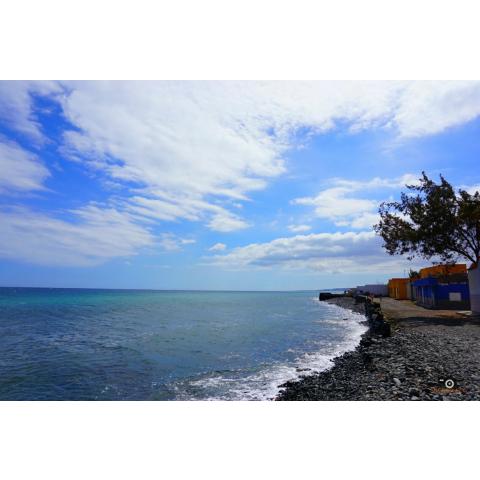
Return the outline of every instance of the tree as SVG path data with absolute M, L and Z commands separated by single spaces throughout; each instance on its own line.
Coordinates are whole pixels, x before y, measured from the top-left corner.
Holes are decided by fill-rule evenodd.
M 379 207 L 380 221 L 373 229 L 384 239 L 384 247 L 390 255 L 406 255 L 410 260 L 417 256 L 428 260 L 433 259 L 435 263 L 453 263 L 461 259 L 468 260 L 475 264 L 479 264 L 480 250 L 480 195 L 478 191 L 472 194 L 460 188 L 457 193 L 450 183 L 440 174 L 440 183 L 435 183 L 423 172 L 417 185 L 406 185 L 408 192 L 402 192 L 400 201 L 384 202 Z
M 412 279 L 418 278 L 420 276 L 419 272 L 412 269 L 410 269 L 408 273 L 409 278 Z

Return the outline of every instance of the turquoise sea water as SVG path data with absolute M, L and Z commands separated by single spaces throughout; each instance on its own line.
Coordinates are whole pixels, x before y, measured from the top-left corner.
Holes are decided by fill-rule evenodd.
M 275 396 L 281 383 L 312 371 L 329 368 L 332 358 L 355 346 L 365 329 L 362 316 L 318 301 L 318 292 L 222 292 L 7 288 L 0 288 L 0 400 L 163 400 L 224 399 L 228 400 L 267 399 Z

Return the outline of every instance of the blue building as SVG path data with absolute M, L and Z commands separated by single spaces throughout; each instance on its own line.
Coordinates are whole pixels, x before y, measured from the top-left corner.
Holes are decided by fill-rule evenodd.
M 468 281 L 468 276 L 464 273 L 456 273 L 458 274 L 444 275 L 435 277 L 431 276 L 414 280 L 412 284 L 413 295 L 417 304 L 427 308 L 469 310 L 470 308 L 470 297 Z

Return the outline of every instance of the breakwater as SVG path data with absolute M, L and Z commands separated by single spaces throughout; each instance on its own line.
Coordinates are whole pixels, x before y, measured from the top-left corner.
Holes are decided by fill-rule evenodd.
M 355 305 L 360 307 L 354 310 L 360 313 L 364 313 L 366 317 L 369 328 L 369 333 L 375 335 L 380 335 L 384 337 L 387 337 L 391 335 L 391 324 L 387 321 L 383 312 L 382 311 L 380 302 L 366 295 L 357 295 L 352 297 L 344 294 L 334 294 L 327 292 L 320 292 L 319 297 L 319 301 L 329 301 L 333 299 L 346 299 L 349 308 L 350 306 L 349 299 L 353 299 Z
M 345 294 L 335 294 L 328 292 L 320 292 L 319 295 L 319 301 L 324 301 L 329 300 L 333 298 L 340 298 L 345 297 Z
M 354 298 L 356 302 L 364 303 L 365 307 L 365 313 L 369 327 L 369 331 L 371 335 L 379 335 L 383 337 L 389 337 L 391 334 L 391 324 L 386 320 L 384 315 L 381 309 L 380 303 L 376 302 L 368 297 L 358 296 Z

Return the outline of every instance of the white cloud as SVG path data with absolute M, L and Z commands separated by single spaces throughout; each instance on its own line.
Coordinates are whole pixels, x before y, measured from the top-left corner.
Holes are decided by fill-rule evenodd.
M 216 243 L 207 250 L 214 252 L 220 251 L 224 251 L 227 247 L 224 243 Z
M 317 217 L 330 219 L 334 220 L 338 218 L 351 217 L 361 214 L 366 211 L 372 210 L 376 206 L 376 202 L 372 200 L 357 198 L 348 196 L 354 191 L 350 188 L 338 187 L 334 187 L 323 190 L 315 197 L 307 197 L 295 199 L 292 203 L 298 205 L 315 206 L 314 210 Z
M 45 139 L 39 122 L 33 107 L 33 103 L 32 94 L 47 96 L 59 94 L 62 90 L 59 84 L 54 82 L 14 81 L 0 81 L 0 121 L 4 121 L 7 126 L 16 130 L 26 135 L 38 143 L 42 143 Z
M 196 221 L 200 219 L 199 212 L 201 212 L 200 206 L 196 205 L 196 201 L 189 201 L 181 202 L 157 198 L 150 198 L 139 196 L 131 197 L 125 207 L 131 212 L 144 217 L 160 220 L 171 221 L 178 219 L 184 219 L 192 221 Z
M 349 223 L 350 226 L 355 229 L 372 229 L 374 225 L 378 223 L 380 219 L 380 217 L 378 213 L 365 212 L 360 215 L 352 219 Z
M 164 250 L 168 252 L 180 251 L 184 245 L 193 244 L 197 241 L 193 239 L 183 238 L 179 237 L 171 233 L 162 233 L 158 242 L 158 245 Z
M 11 142 L 7 143 L 0 142 L 0 193 L 18 192 L 25 192 L 44 189 L 43 182 L 50 175 L 48 170 L 39 160 L 37 156 L 23 149 L 15 143 Z
M 15 209 L 7 211 L 0 211 L 0 257 L 15 260 L 27 261 L 34 264 L 54 266 L 85 266 L 96 265 L 117 257 L 128 257 L 136 254 L 140 249 L 154 245 L 154 238 L 147 229 L 133 222 L 129 216 L 114 209 L 104 208 L 92 205 L 71 212 L 75 216 L 71 222 L 26 209 Z
M 167 195 L 163 193 L 157 192 L 158 198 L 150 198 L 139 196 L 131 197 L 123 206 L 129 211 L 141 217 L 169 221 L 174 221 L 180 219 L 184 219 L 194 221 L 208 220 L 208 227 L 214 231 L 229 232 L 246 228 L 250 226 L 249 224 L 237 215 L 222 207 L 216 204 L 209 203 L 198 198 L 187 197 L 177 198 Z
M 408 184 L 416 185 L 419 184 L 419 176 L 409 173 L 407 173 L 399 177 L 393 178 L 387 178 L 375 177 L 370 180 L 364 181 L 349 180 L 341 178 L 336 178 L 332 180 L 335 185 L 339 187 L 348 188 L 355 191 L 362 190 L 370 190 L 382 188 L 401 188 Z
M 87 158 L 91 167 L 103 171 L 115 180 L 136 182 L 142 194 L 135 197 L 133 208 L 148 208 L 155 211 L 158 219 L 169 220 L 180 218 L 204 221 L 211 229 L 224 232 L 248 227 L 248 222 L 227 211 L 207 196 L 216 198 L 218 202 L 226 198 L 245 200 L 248 192 L 265 187 L 267 178 L 276 176 L 284 172 L 283 147 L 276 143 L 266 131 L 266 126 L 255 121 L 248 123 L 237 117 L 238 110 L 230 112 L 222 103 L 227 99 L 223 84 L 155 82 L 118 82 L 111 84 L 96 82 L 68 84 L 74 91 L 63 100 L 64 115 L 81 130 L 65 133 L 66 147 L 69 153 L 80 158 Z
M 138 204 L 140 197 L 159 203 L 152 207 L 158 220 L 169 221 L 179 218 L 204 222 L 209 227 L 223 232 L 247 227 L 249 220 L 213 211 L 210 206 L 229 208 L 224 199 L 245 200 L 252 191 L 264 188 L 270 179 L 286 171 L 285 154 L 299 142 L 294 135 L 301 129 L 314 133 L 325 132 L 345 123 L 353 130 L 376 128 L 388 129 L 403 138 L 434 134 L 474 118 L 480 114 L 480 82 L 99 82 L 92 82 L 1 82 L 0 103 L 15 128 L 33 135 L 42 136 L 29 93 L 48 95 L 61 103 L 65 117 L 77 129 L 65 132 L 64 152 L 103 173 L 115 182 L 134 182 L 137 187 L 132 208 L 150 208 Z M 341 191 L 324 193 L 341 196 L 338 206 L 348 212 L 357 209 Z
M 410 264 L 398 257 L 390 257 L 382 250 L 381 239 L 372 232 L 352 232 L 336 233 L 321 233 L 281 238 L 276 239 L 266 243 L 255 243 L 233 249 L 230 253 L 223 255 L 216 255 L 210 258 L 210 263 L 227 268 L 267 267 L 276 267 L 298 269 L 308 269 L 326 273 L 340 273 L 397 272 Z
M 214 215 L 208 223 L 208 227 L 212 230 L 224 233 L 247 228 L 250 226 L 248 223 L 239 217 L 227 211 L 223 211 L 225 212 L 220 212 Z
M 403 91 L 394 115 L 393 120 L 402 137 L 415 137 L 439 133 L 447 129 L 469 121 L 477 117 L 480 113 L 480 83 L 467 81 L 461 82 L 447 82 L 431 81 L 427 82 L 412 82 Z
M 46 142 L 34 96 L 47 96 L 61 106 L 65 119 L 75 127 L 64 133 L 62 151 L 85 166 L 100 173 L 107 181 L 121 183 L 129 192 L 115 198 L 116 209 L 102 209 L 110 219 L 105 229 L 84 214 L 95 215 L 89 206 L 75 213 L 80 222 L 68 222 L 28 211 L 26 216 L 41 232 L 38 252 L 35 252 L 34 231 L 14 213 L 1 214 L 8 223 L 0 227 L 9 234 L 20 233 L 18 245 L 10 239 L 11 255 L 20 259 L 20 251 L 33 261 L 61 263 L 61 258 L 79 264 L 94 263 L 106 258 L 131 254 L 154 241 L 144 224 L 148 222 L 185 220 L 202 222 L 213 231 L 228 232 L 250 227 L 249 220 L 238 215 L 238 209 L 253 191 L 262 189 L 287 169 L 286 158 L 288 151 L 298 145 L 297 132 L 322 133 L 346 124 L 353 130 L 380 128 L 391 131 L 394 137 L 407 138 L 436 134 L 480 115 L 480 82 L 60 82 L 0 82 L 0 121 L 37 142 Z M 374 188 L 392 188 L 397 180 L 377 179 L 362 183 L 337 179 L 336 183 L 315 196 L 296 200 L 298 204 L 314 206 L 316 215 L 355 228 L 365 228 L 373 220 L 375 201 L 351 193 Z M 2 161 L 9 176 L 2 176 L 1 189 L 31 190 L 41 188 L 48 172 L 35 156 L 16 152 Z M 59 255 L 47 252 L 56 245 L 54 232 L 59 233 Z M 128 236 L 125 247 L 120 247 L 122 224 Z M 7 243 L 2 242 L 3 254 L 7 254 Z M 99 243 L 100 253 L 93 253 Z
M 294 199 L 291 203 L 299 205 L 313 206 L 315 215 L 320 218 L 325 218 L 334 222 L 336 226 L 349 226 L 356 229 L 371 228 L 378 220 L 378 215 L 374 211 L 378 209 L 378 201 L 362 198 L 354 194 L 373 190 L 386 189 L 403 188 L 407 184 L 418 184 L 418 179 L 412 174 L 406 174 L 400 177 L 392 179 L 377 177 L 367 181 L 354 181 L 338 178 L 331 180 L 333 186 L 322 191 L 316 197 L 306 197 Z
M 477 185 L 461 187 L 465 190 L 470 194 L 473 195 L 478 192 L 480 193 L 480 184 Z
M 311 227 L 312 226 L 300 224 L 302 225 L 290 225 L 287 227 L 290 231 L 294 233 L 298 233 L 307 231 L 311 230 Z

